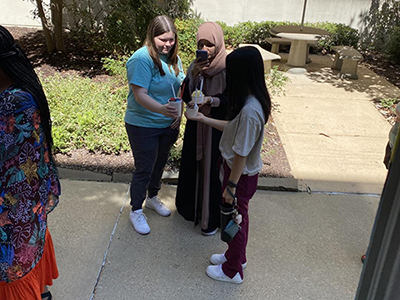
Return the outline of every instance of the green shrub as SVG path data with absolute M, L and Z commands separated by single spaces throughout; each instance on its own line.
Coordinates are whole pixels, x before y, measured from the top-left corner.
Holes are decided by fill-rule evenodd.
M 400 98 L 384 98 L 380 100 L 380 105 L 384 108 L 388 109 L 394 114 L 395 114 L 396 106 L 400 101 Z
M 276 22 L 272 21 L 256 22 L 252 22 L 248 21 L 239 23 L 233 26 L 229 26 L 223 22 L 218 22 L 221 26 L 223 28 L 225 41 L 228 49 L 231 48 L 236 49 L 241 43 L 258 44 L 265 49 L 270 50 L 272 46 L 265 40 L 271 36 L 270 29 L 277 26 L 290 25 L 299 25 L 299 23 L 289 22 Z M 322 23 L 306 23 L 305 26 L 320 28 L 326 30 L 331 33 L 331 35 L 320 41 L 318 49 L 320 51 L 323 49 L 330 51 L 332 46 L 339 45 L 347 45 L 357 47 L 359 35 L 357 30 L 346 25 L 333 23 L 324 22 Z
M 204 21 L 197 17 L 196 18 L 186 19 L 176 19 L 175 24 L 178 32 L 179 46 L 179 55 L 182 61 L 183 66 L 185 70 L 189 67 L 190 63 L 195 59 L 195 52 L 197 49 L 197 32 L 199 27 Z
M 283 25 L 289 25 L 295 23 L 285 22 L 276 22 L 272 21 L 256 22 L 246 21 L 248 22 L 241 22 L 232 26 L 230 26 L 223 22 L 218 22 L 221 26 L 223 30 L 224 34 L 225 43 L 228 49 L 231 48 L 236 49 L 240 44 L 245 43 L 253 43 L 258 44 L 262 47 L 268 49 L 271 47 L 266 41 L 267 38 L 271 37 L 270 29 L 276 26 Z
M 290 81 L 289 77 L 288 77 L 282 72 L 278 70 L 278 66 L 276 65 L 271 69 L 270 73 L 266 75 L 266 81 L 268 90 L 271 97 L 276 96 L 282 94 L 284 94 L 284 88 L 287 82 Z
M 359 40 L 359 35 L 358 30 L 344 24 L 332 23 L 325 22 L 321 23 L 317 23 L 311 24 L 311 26 L 323 29 L 331 33 L 330 35 L 319 41 L 318 46 L 318 50 L 320 51 L 324 49 L 330 52 L 332 46 L 342 45 L 351 46 L 357 48 Z
M 393 31 L 391 32 L 387 41 L 384 48 L 386 53 L 389 58 L 398 63 L 400 63 L 400 27 L 395 27 Z
M 363 49 L 385 52 L 385 45 L 395 27 L 400 27 L 400 2 L 397 0 L 384 0 L 382 1 L 372 1 L 369 11 L 363 15 L 361 21 L 363 29 L 361 33 L 361 45 Z
M 88 48 L 92 49 L 102 53 L 119 53 L 125 54 L 135 50 L 142 46 L 146 36 L 146 31 L 149 23 L 156 15 L 167 15 L 174 19 L 177 18 L 189 18 L 194 14 L 189 10 L 193 0 L 178 0 L 170 1 L 148 0 L 110 0 L 106 1 L 100 5 L 96 5 L 95 1 L 87 1 L 71 0 L 65 4 L 64 9 L 70 18 L 67 21 L 70 26 L 71 33 L 76 43 L 83 44 Z
M 123 120 L 126 107 L 126 97 L 127 93 L 126 88 L 115 88 L 113 83 L 95 82 L 89 78 L 85 78 L 78 76 L 73 76 L 63 77 L 59 75 L 41 78 L 42 83 L 48 99 L 50 108 L 52 115 L 54 146 L 56 152 L 66 153 L 74 149 L 85 148 L 91 151 L 99 151 L 105 153 L 117 153 L 130 149 L 126 134 Z
M 116 81 L 118 82 L 118 86 L 125 85 L 127 84 L 126 63 L 129 58 L 133 53 L 130 55 L 125 55 L 117 56 L 116 58 L 110 57 L 102 58 L 103 67 L 107 72 L 109 75 L 113 76 Z

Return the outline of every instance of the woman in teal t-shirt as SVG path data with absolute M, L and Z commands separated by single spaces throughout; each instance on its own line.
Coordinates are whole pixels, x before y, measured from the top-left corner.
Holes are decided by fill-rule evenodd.
M 129 88 L 125 118 L 126 128 L 134 159 L 135 165 L 130 190 L 132 211 L 130 213 L 130 221 L 137 232 L 141 234 L 149 234 L 150 228 L 142 209 L 143 203 L 146 199 L 146 207 L 154 210 L 162 216 L 169 216 L 171 212 L 161 201 L 157 195 L 161 185 L 161 177 L 171 148 L 178 136 L 181 116 L 178 111 L 168 100 L 177 94 L 181 83 L 184 78 L 184 74 L 181 62 L 177 54 L 178 50 L 178 35 L 173 21 L 168 16 L 158 16 L 151 21 L 148 27 L 145 45 L 134 53 L 129 59 L 126 65 Z

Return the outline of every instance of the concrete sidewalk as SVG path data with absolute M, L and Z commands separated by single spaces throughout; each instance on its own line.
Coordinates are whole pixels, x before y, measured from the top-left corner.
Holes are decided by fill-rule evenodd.
M 282 60 L 278 63 L 281 69 L 285 69 L 291 81 L 285 87 L 286 94 L 273 99 L 279 108 L 273 115 L 294 176 L 299 182 L 299 190 L 306 190 L 308 186 L 311 190 L 362 193 L 381 193 L 387 171 L 382 161 L 384 156 L 390 125 L 373 105 L 373 99 L 400 97 L 400 90 L 389 83 L 384 79 L 363 66 L 359 66 L 359 80 L 345 80 L 337 78 L 337 72 L 330 69 L 333 59 L 329 56 L 310 55 L 312 62 L 305 69 L 297 68 L 291 69 L 286 65 L 287 55 L 282 54 Z
M 223 252 L 226 247 L 218 235 L 207 237 L 201 236 L 199 227 L 193 227 L 193 223 L 185 221 L 175 210 L 174 201 L 176 186 L 164 185 L 160 195 L 172 211 L 172 216 L 165 218 L 145 209 L 152 232 L 146 236 L 141 236 L 134 231 L 128 219 L 129 209 L 128 184 L 61 180 L 62 194 L 59 206 L 49 217 L 49 227 L 53 236 L 60 275 L 51 288 L 54 298 L 58 300 L 83 299 L 107 300 L 114 299 L 225 299 L 262 299 L 283 300 L 306 299 L 311 300 L 354 299 L 362 267 L 360 257 L 366 250 L 379 199 L 376 195 L 339 195 L 258 191 L 250 203 L 250 234 L 248 248 L 248 263 L 243 284 L 236 285 L 214 281 L 206 276 L 205 272 L 210 254 Z

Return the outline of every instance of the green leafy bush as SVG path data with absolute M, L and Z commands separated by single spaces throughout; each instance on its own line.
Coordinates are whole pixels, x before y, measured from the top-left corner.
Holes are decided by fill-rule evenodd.
M 197 17 L 196 18 L 186 19 L 185 20 L 181 19 L 176 19 L 175 24 L 178 32 L 179 46 L 179 55 L 182 61 L 183 66 L 185 70 L 187 69 L 190 64 L 195 58 L 195 52 L 197 49 L 197 32 L 199 27 L 204 21 Z
M 284 88 L 287 82 L 290 81 L 289 77 L 288 77 L 282 72 L 278 70 L 278 66 L 277 65 L 273 67 L 272 68 L 269 74 L 266 74 L 266 81 L 268 90 L 271 97 L 276 96 L 282 94 L 284 94 Z
M 380 105 L 384 108 L 388 109 L 394 114 L 395 114 L 396 106 L 400 101 L 400 98 L 384 98 L 380 100 Z
M 126 107 L 126 98 L 127 92 L 126 88 L 116 88 L 112 82 L 108 83 L 100 83 L 87 78 L 76 76 L 63 77 L 59 75 L 43 78 L 41 80 L 48 99 L 50 108 L 52 115 L 54 146 L 56 152 L 66 153 L 74 149 L 85 148 L 91 151 L 99 151 L 105 153 L 118 153 L 130 149 L 126 134 L 123 120 Z
M 230 26 L 223 22 L 218 22 L 221 26 L 223 30 L 224 34 L 225 43 L 228 48 L 238 48 L 239 44 L 246 43 L 253 43 L 258 44 L 262 47 L 268 49 L 271 47 L 266 41 L 267 38 L 271 37 L 270 29 L 276 26 L 295 24 L 288 22 L 276 22 L 272 21 L 256 22 L 246 21 L 248 22 L 241 22 L 232 26 Z
M 121 55 L 116 57 L 116 58 L 111 57 L 102 58 L 103 67 L 108 73 L 110 75 L 114 77 L 118 84 L 118 86 L 125 85 L 127 84 L 126 80 L 127 76 L 126 71 L 126 63 L 127 61 L 133 53 L 130 55 Z
M 227 48 L 231 48 L 236 49 L 241 43 L 258 44 L 265 49 L 270 50 L 272 46 L 265 40 L 271 36 L 270 29 L 277 26 L 290 25 L 299 25 L 299 23 L 289 22 L 276 22 L 272 21 L 256 22 L 252 22 L 248 21 L 239 23 L 233 26 L 229 26 L 223 22 L 218 22 L 221 26 L 223 28 L 225 41 Z M 332 34 L 319 42 L 318 52 L 324 50 L 330 51 L 332 46 L 339 45 L 347 45 L 357 47 L 359 35 L 357 30 L 346 25 L 333 23 L 324 22 L 322 23 L 306 23 L 305 26 L 320 28 L 326 30 Z
M 397 0 L 384 0 L 382 1 L 372 1 L 368 13 L 364 14 L 361 21 L 363 29 L 361 33 L 361 45 L 363 49 L 385 52 L 385 45 L 395 27 L 400 27 L 400 2 Z
M 176 0 L 170 1 L 148 0 L 109 0 L 99 4 L 98 1 L 87 1 L 71 0 L 65 4 L 64 9 L 68 18 L 67 21 L 74 39 L 78 43 L 84 44 L 88 48 L 92 49 L 102 53 L 114 53 L 125 54 L 137 49 L 142 46 L 146 36 L 146 31 L 149 23 L 156 15 L 167 15 L 174 19 L 177 18 L 188 18 L 194 14 L 189 10 L 193 0 Z
M 359 34 L 358 30 L 344 24 L 332 23 L 325 22 L 321 23 L 316 23 L 312 24 L 313 27 L 320 28 L 330 32 L 330 35 L 319 41 L 318 46 L 318 50 L 320 51 L 323 49 L 330 51 L 332 46 L 342 45 L 351 46 L 357 48 L 359 40 Z
M 385 44 L 385 52 L 388 56 L 389 58 L 398 63 L 400 63 L 400 27 L 395 27 L 393 31 L 391 32 L 387 41 Z

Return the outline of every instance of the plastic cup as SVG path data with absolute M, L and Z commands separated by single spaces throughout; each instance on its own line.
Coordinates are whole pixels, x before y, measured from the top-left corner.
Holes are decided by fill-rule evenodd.
M 176 98 L 173 97 L 168 100 L 169 104 L 170 103 L 169 105 L 171 105 L 176 108 L 177 112 L 178 110 L 178 115 L 180 116 L 182 112 L 182 102 L 180 98 L 176 97 Z
M 187 107 L 186 108 L 186 114 L 188 118 L 192 118 L 196 116 L 197 116 L 198 111 L 198 107 L 191 108 Z
M 204 100 L 204 94 L 200 92 L 197 96 L 197 102 L 196 99 L 195 94 L 192 94 L 192 101 L 197 103 L 198 104 L 202 104 Z

